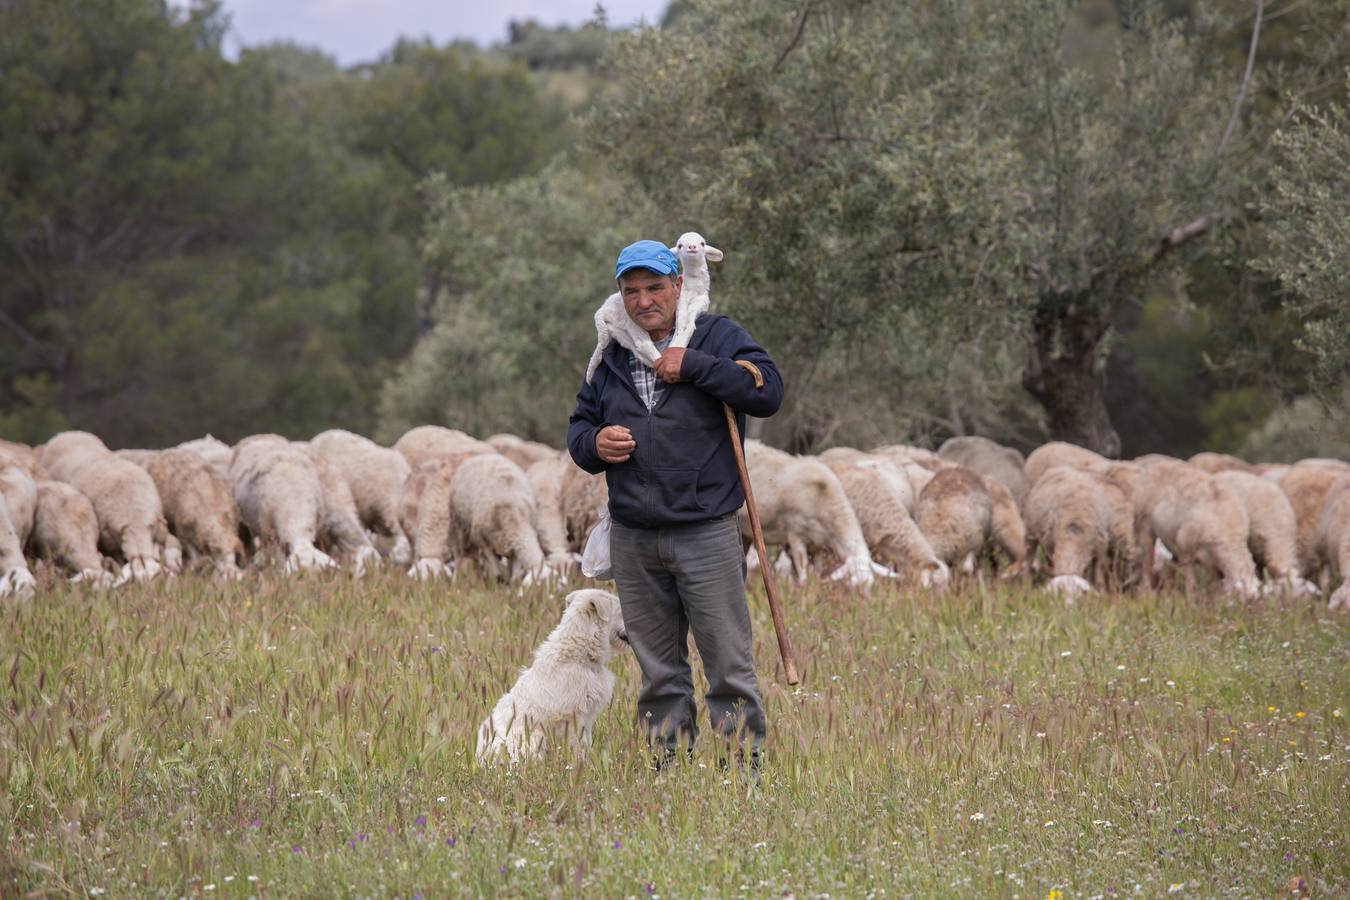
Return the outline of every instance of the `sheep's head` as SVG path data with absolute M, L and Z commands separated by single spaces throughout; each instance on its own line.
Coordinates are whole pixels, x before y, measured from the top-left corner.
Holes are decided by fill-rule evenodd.
M 705 260 L 716 262 L 722 260 L 724 254 L 718 248 L 708 245 L 703 236 L 696 232 L 688 232 L 681 235 L 676 244 L 670 248 L 680 260 L 682 270 L 687 270 L 691 264 L 696 265 L 701 263 Z

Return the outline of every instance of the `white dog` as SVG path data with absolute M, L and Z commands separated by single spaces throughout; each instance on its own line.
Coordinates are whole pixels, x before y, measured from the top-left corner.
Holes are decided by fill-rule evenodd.
M 492 761 L 505 752 L 512 762 L 548 752 L 552 743 L 564 738 L 583 753 L 590 748 L 593 725 L 611 699 L 616 677 L 605 665 L 627 642 L 618 596 L 599 589 L 584 589 L 569 593 L 560 623 L 536 650 L 532 664 L 521 672 L 513 688 L 500 699 L 478 731 L 476 755 L 480 762 Z

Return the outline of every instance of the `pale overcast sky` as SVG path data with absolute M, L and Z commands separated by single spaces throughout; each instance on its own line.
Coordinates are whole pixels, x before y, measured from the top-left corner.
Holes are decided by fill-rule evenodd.
M 596 0 L 392 0 L 225 0 L 233 23 L 230 47 L 290 39 L 304 45 L 316 46 L 335 56 L 342 65 L 373 60 L 393 45 L 398 36 L 431 37 L 439 44 L 463 38 L 484 46 L 505 41 L 508 21 L 534 19 L 547 26 L 583 24 L 592 18 Z M 669 0 L 603 0 L 610 26 L 625 27 L 644 19 L 649 24 L 659 23 Z

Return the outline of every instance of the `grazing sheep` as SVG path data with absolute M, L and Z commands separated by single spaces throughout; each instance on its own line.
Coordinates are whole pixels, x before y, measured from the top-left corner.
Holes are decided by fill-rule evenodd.
M 913 499 L 913 491 L 905 474 L 894 462 L 853 451 L 856 456 L 851 458 L 844 452 L 822 454 L 822 459 L 838 479 L 852 505 L 872 557 L 885 565 L 914 574 L 923 587 L 942 587 L 949 582 L 950 572 L 946 564 L 939 559 L 911 516 L 908 508 Z M 836 452 L 848 448 L 834 448 Z
M 1256 475 L 1256 467 L 1237 457 L 1227 454 L 1208 452 L 1201 452 L 1192 456 L 1188 462 L 1212 475 L 1227 471 L 1238 471 Z
M 242 522 L 265 547 L 278 547 L 285 558 L 285 571 L 289 573 L 302 569 L 335 567 L 334 560 L 316 547 L 324 506 L 323 487 L 313 456 L 279 435 L 255 435 L 242 440 L 234 447 L 230 468 L 230 482 Z
M 569 552 L 580 553 L 594 527 L 599 523 L 601 510 L 607 508 L 609 498 L 607 481 L 603 474 L 592 475 L 586 472 L 572 462 L 569 455 L 564 459 L 560 495 L 560 501 Z
M 1330 491 L 1345 474 L 1337 467 L 1318 464 L 1304 465 L 1300 463 L 1290 467 L 1289 471 L 1280 479 L 1279 486 L 1289 500 L 1296 518 L 1296 555 L 1300 572 L 1309 579 L 1319 580 L 1324 567 L 1328 564 L 1320 531 L 1323 510 Z
M 1049 557 L 1051 569 L 1050 590 L 1063 594 L 1068 603 L 1078 594 L 1092 591 L 1092 585 L 1085 576 L 1089 565 L 1095 564 L 1099 573 L 1105 562 L 1111 541 L 1114 512 L 1102 487 L 1101 477 L 1068 464 L 1050 468 L 1042 473 L 1027 495 L 1026 518 L 1032 541 L 1044 549 Z
M 306 442 L 293 442 L 295 446 L 308 454 L 315 465 L 322 491 L 322 499 L 317 540 L 319 547 L 334 557 L 340 556 L 352 560 L 354 576 L 362 577 L 368 565 L 378 564 L 381 558 L 362 523 L 351 488 L 341 470 L 323 457 Z
M 27 445 L 0 439 L 0 466 L 12 465 L 24 470 L 29 477 L 36 481 L 47 477 L 45 469 L 41 463 L 39 452 Z
M 108 447 L 96 436 L 83 431 L 68 431 L 57 434 L 41 447 L 39 453 L 41 465 L 47 470 L 51 477 L 57 480 L 69 481 L 69 475 L 89 458 L 112 454 Z
M 537 461 L 524 471 L 534 494 L 536 513 L 534 523 L 545 558 L 545 562 L 552 570 L 565 576 L 579 559 L 569 549 L 562 503 L 562 485 L 566 466 L 572 463 L 556 451 L 551 458 Z
M 1350 608 L 1350 474 L 1346 474 L 1337 480 L 1328 491 L 1319 522 L 1319 543 L 1322 555 L 1330 564 L 1341 580 L 1341 585 L 1331 594 L 1328 610 L 1336 610 L 1343 607 Z
M 55 563 L 72 574 L 71 582 L 87 581 L 98 587 L 112 586 L 113 578 L 104 568 L 103 560 L 98 551 L 99 526 L 95 510 L 89 499 L 70 485 L 63 482 L 44 480 L 36 483 L 36 503 L 33 528 L 29 544 L 36 556 Z
M 526 440 L 512 434 L 498 433 L 487 438 L 486 442 L 498 452 L 510 459 L 524 471 L 537 462 L 557 459 L 562 451 L 539 442 Z
M 1136 542 L 1142 557 L 1142 574 L 1146 583 L 1152 578 L 1155 537 L 1160 538 L 1184 569 L 1188 597 L 1194 590 L 1194 565 L 1198 563 L 1216 568 L 1222 576 L 1225 591 L 1253 598 L 1260 592 L 1254 561 L 1248 548 L 1249 518 L 1242 500 L 1231 490 L 1200 469 L 1178 461 L 1160 460 L 1143 466 L 1136 485 L 1134 498 Z
M 1277 483 L 1289 472 L 1290 466 L 1285 464 L 1269 463 L 1261 463 L 1254 466 L 1256 473 L 1265 479 Z
M 546 565 L 535 527 L 536 514 L 534 497 L 528 480 L 519 466 L 499 454 L 479 454 L 464 460 L 458 467 L 450 483 L 451 530 L 457 561 L 475 555 L 491 574 L 496 574 L 499 559 L 509 560 L 509 578 L 528 584 L 537 579 L 549 579 L 555 574 Z
M 241 576 L 239 565 L 244 561 L 244 549 L 239 537 L 239 517 L 230 483 L 201 455 L 190 450 L 172 448 L 161 451 L 118 451 L 118 455 L 129 458 L 145 469 L 154 482 L 160 497 L 169 530 L 185 552 L 188 566 L 205 559 L 220 577 L 233 579 Z
M 36 484 L 24 468 L 0 462 L 0 496 L 6 504 L 9 517 L 21 544 L 25 543 L 32 529 L 36 505 Z
M 196 453 L 215 469 L 217 473 L 228 480 L 232 451 L 232 447 L 208 434 L 202 438 L 180 443 L 175 449 L 185 450 Z
M 750 439 L 745 445 L 748 470 L 766 544 L 786 545 L 799 583 L 806 579 L 809 548 L 822 548 L 831 551 L 841 565 L 827 577 L 831 580 L 847 578 L 852 586 L 870 589 L 878 570 L 889 575 L 889 571 L 874 564 L 856 514 L 839 480 L 825 463 L 815 458 L 797 457 Z M 744 507 L 740 517 L 743 538 L 748 541 L 753 533 Z
M 949 566 L 960 564 L 965 571 L 974 572 L 974 556 L 981 550 L 990 532 L 993 502 L 983 479 L 975 472 L 960 466 L 939 470 L 919 493 L 915 520 L 938 557 Z
M 1025 472 L 1025 460 L 1020 452 L 980 436 L 949 437 L 939 448 L 938 457 L 962 465 L 978 473 L 988 481 L 995 481 L 1005 486 L 1011 493 L 1019 508 L 1025 500 L 1028 484 Z
M 455 472 L 464 461 L 479 455 L 491 455 L 500 458 L 498 454 L 483 454 L 471 451 L 432 460 L 416 466 L 405 482 L 399 500 L 400 525 L 412 542 L 414 563 L 408 571 L 409 576 L 423 580 L 453 573 L 452 550 L 451 485 Z
M 1110 464 L 1110 460 L 1103 456 L 1080 446 L 1063 442 L 1049 442 L 1035 449 L 1027 456 L 1024 468 L 1027 485 L 1032 488 L 1042 475 L 1050 469 L 1062 465 L 1068 465 L 1080 469 L 1099 470 Z
M 1292 504 L 1278 485 L 1248 471 L 1234 468 L 1222 470 L 1212 475 L 1215 480 L 1232 490 L 1242 501 L 1248 513 L 1250 527 L 1249 547 L 1256 562 L 1263 567 L 1273 581 L 1272 588 L 1291 592 L 1318 594 L 1317 588 L 1301 577 L 1297 553 L 1297 520 Z
M 23 548 L 32 529 L 36 499 L 36 487 L 26 471 L 14 465 L 0 466 L 0 597 L 11 596 L 29 597 L 33 594 L 36 584 L 23 554 Z
M 374 533 L 394 540 L 391 557 L 395 563 L 406 564 L 411 561 L 412 551 L 410 540 L 400 525 L 399 500 L 405 482 L 411 473 L 411 466 L 402 454 L 359 435 L 338 428 L 318 434 L 309 443 L 316 453 L 339 471 L 349 487 L 362 525 Z
M 492 445 L 474 438 L 460 431 L 433 425 L 422 425 L 409 430 L 394 444 L 393 449 L 403 455 L 413 470 L 424 463 L 468 453 L 497 453 Z
M 54 479 L 67 482 L 90 499 L 99 523 L 99 547 L 105 554 L 124 560 L 122 580 L 151 578 L 161 572 L 160 547 L 167 543 L 167 529 L 159 496 L 151 476 L 137 465 L 110 452 L 99 438 L 83 432 L 64 432 L 51 439 L 42 448 L 42 462 Z

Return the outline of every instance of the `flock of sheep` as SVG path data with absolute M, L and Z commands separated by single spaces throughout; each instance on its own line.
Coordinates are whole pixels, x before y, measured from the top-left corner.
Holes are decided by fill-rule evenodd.
M 63 432 L 37 448 L 0 440 L 0 596 L 31 594 L 38 586 L 24 554 L 99 588 L 195 568 L 236 579 L 247 566 L 280 565 L 285 572 L 349 566 L 356 575 L 388 560 L 421 579 L 452 575 L 457 566 L 475 566 L 491 576 L 526 583 L 568 576 L 608 497 L 603 476 L 591 476 L 573 465 L 564 451 L 506 434 L 480 440 L 447 427 L 419 426 L 387 448 L 348 431 L 329 430 L 304 443 L 269 434 L 247 437 L 232 447 L 208 436 L 164 450 L 112 450 L 88 432 Z M 1350 605 L 1350 463 L 1315 458 L 1288 465 L 1252 465 L 1230 456 L 1205 452 L 1185 461 L 1156 455 L 1118 462 L 1066 443 L 1048 443 L 1026 456 L 981 437 L 948 439 L 937 452 L 897 444 L 866 451 L 835 447 L 816 456 L 795 456 L 749 440 L 745 451 L 767 543 L 783 549 L 774 566 L 802 581 L 817 566 L 825 577 L 865 589 L 879 577 L 895 577 L 938 590 L 988 556 L 1003 577 L 1046 577 L 1050 588 L 1068 598 L 1098 587 L 1151 590 L 1172 564 L 1192 590 L 1196 566 L 1214 570 L 1224 591 L 1250 598 L 1264 592 L 1317 593 L 1338 576 L 1330 606 Z

